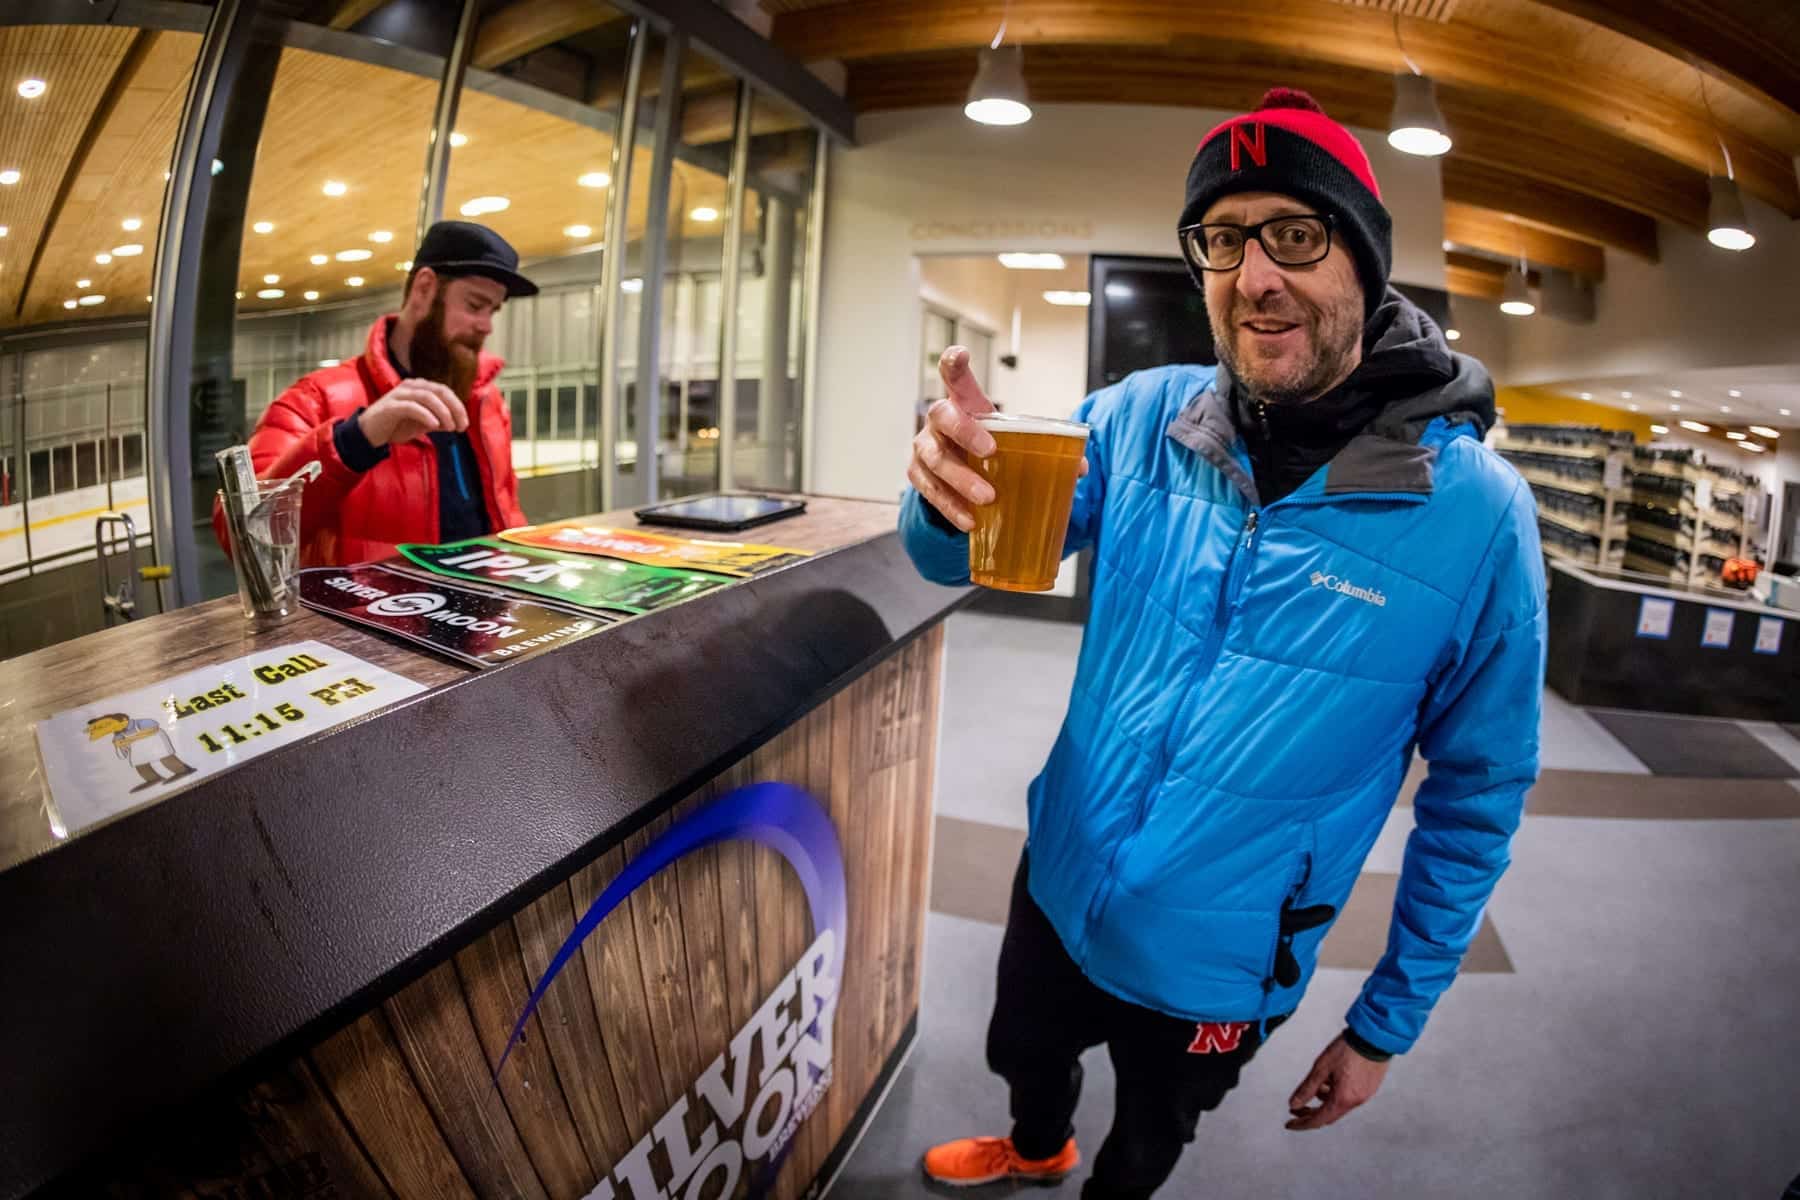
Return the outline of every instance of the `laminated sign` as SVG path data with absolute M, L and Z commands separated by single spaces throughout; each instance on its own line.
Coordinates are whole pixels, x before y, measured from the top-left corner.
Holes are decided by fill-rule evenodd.
M 193 671 L 53 715 L 36 726 L 36 736 L 61 834 L 66 835 L 165 795 L 248 759 L 425 690 L 425 686 L 318 641 L 300 641 Z
M 408 562 L 435 574 L 525 592 L 584 609 L 612 610 L 633 615 L 654 611 L 731 584 L 735 580 L 720 575 L 576 555 L 567 555 L 486 538 L 479 538 L 442 545 L 401 544 L 398 549 Z
M 594 632 L 618 619 L 599 614 L 563 611 L 518 597 L 398 571 L 377 563 L 343 568 L 312 568 L 299 573 L 300 600 L 307 606 L 345 620 L 383 630 L 473 666 L 485 667 L 531 655 Z
M 545 549 L 608 557 L 653 566 L 684 568 L 736 576 L 753 576 L 789 565 L 810 556 L 808 551 L 765 545 L 683 538 L 632 529 L 621 529 L 573 520 L 506 530 L 500 536 L 509 542 Z

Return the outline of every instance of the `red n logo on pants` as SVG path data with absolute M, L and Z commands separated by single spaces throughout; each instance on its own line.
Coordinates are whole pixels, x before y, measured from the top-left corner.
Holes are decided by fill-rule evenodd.
M 1206 1054 L 1232 1052 L 1238 1049 L 1244 1032 L 1249 1026 L 1248 1022 L 1202 1022 L 1197 1024 L 1196 1034 L 1188 1049 L 1190 1054 Z
M 1257 166 L 1267 166 L 1266 141 L 1266 126 L 1260 122 L 1248 126 L 1253 133 L 1246 132 L 1245 126 L 1237 125 L 1230 128 L 1230 167 L 1233 172 L 1242 169 L 1240 149 L 1248 152 L 1251 159 Z

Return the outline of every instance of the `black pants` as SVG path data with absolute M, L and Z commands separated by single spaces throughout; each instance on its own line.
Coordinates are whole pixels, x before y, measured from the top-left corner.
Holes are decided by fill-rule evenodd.
M 1170 1176 L 1185 1145 L 1193 1140 L 1199 1116 L 1218 1107 L 1262 1042 L 1256 1024 L 1207 1039 L 1197 1025 L 1117 998 L 1086 979 L 1027 890 L 1028 859 L 1022 857 L 1013 885 L 1010 911 L 999 960 L 997 1000 L 987 1039 L 988 1064 L 1010 1085 L 1013 1145 L 1026 1159 L 1054 1156 L 1073 1133 L 1072 1120 L 1084 1074 L 1078 1056 L 1088 1048 L 1105 1043 L 1116 1071 L 1114 1123 L 1097 1155 L 1081 1200 L 1146 1200 Z M 1268 1022 L 1272 1030 L 1285 1016 Z

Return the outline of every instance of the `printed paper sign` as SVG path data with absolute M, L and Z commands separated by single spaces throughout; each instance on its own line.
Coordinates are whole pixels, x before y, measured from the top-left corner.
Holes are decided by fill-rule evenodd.
M 425 690 L 425 686 L 318 641 L 297 642 L 200 669 L 60 713 L 36 724 L 36 736 L 62 836 L 170 794 L 256 756 Z
M 344 568 L 313 568 L 299 572 L 300 600 L 307 606 L 336 617 L 383 630 L 479 668 L 528 656 L 558 644 L 583 637 L 613 622 L 614 618 L 596 614 L 577 614 L 541 605 L 525 599 L 397 572 L 379 564 L 366 564 Z
M 613 610 L 635 615 L 660 609 L 733 583 L 731 577 L 576 555 L 564 555 L 484 537 L 443 545 L 402 544 L 398 548 L 407 560 L 433 573 L 533 594 L 583 609 Z
M 1707 608 L 1702 640 L 1703 647 L 1724 648 L 1729 647 L 1734 626 L 1735 613 L 1731 610 Z
M 1644 638 L 1667 639 L 1670 635 L 1675 605 L 1674 600 L 1665 598 L 1643 597 L 1640 603 L 1640 611 L 1636 628 L 1636 636 Z
M 737 576 L 753 576 L 791 564 L 811 555 L 808 551 L 765 545 L 682 538 L 637 530 L 628 530 L 574 521 L 566 521 L 505 531 L 499 537 L 513 543 L 548 549 L 609 557 L 654 566 L 691 569 Z
M 1772 655 L 1779 654 L 1781 646 L 1785 621 L 1775 617 L 1760 617 L 1754 648 L 1755 653 Z

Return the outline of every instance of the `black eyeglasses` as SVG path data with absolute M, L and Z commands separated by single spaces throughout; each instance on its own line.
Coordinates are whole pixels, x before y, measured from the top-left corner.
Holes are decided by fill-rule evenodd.
M 1204 223 L 1187 226 L 1178 230 L 1184 254 L 1193 267 L 1207 271 L 1223 271 L 1235 269 L 1241 265 L 1249 239 L 1254 237 L 1272 261 L 1285 266 L 1303 266 L 1323 260 L 1330 253 L 1333 218 L 1328 214 L 1302 214 L 1276 217 L 1256 224 Z

